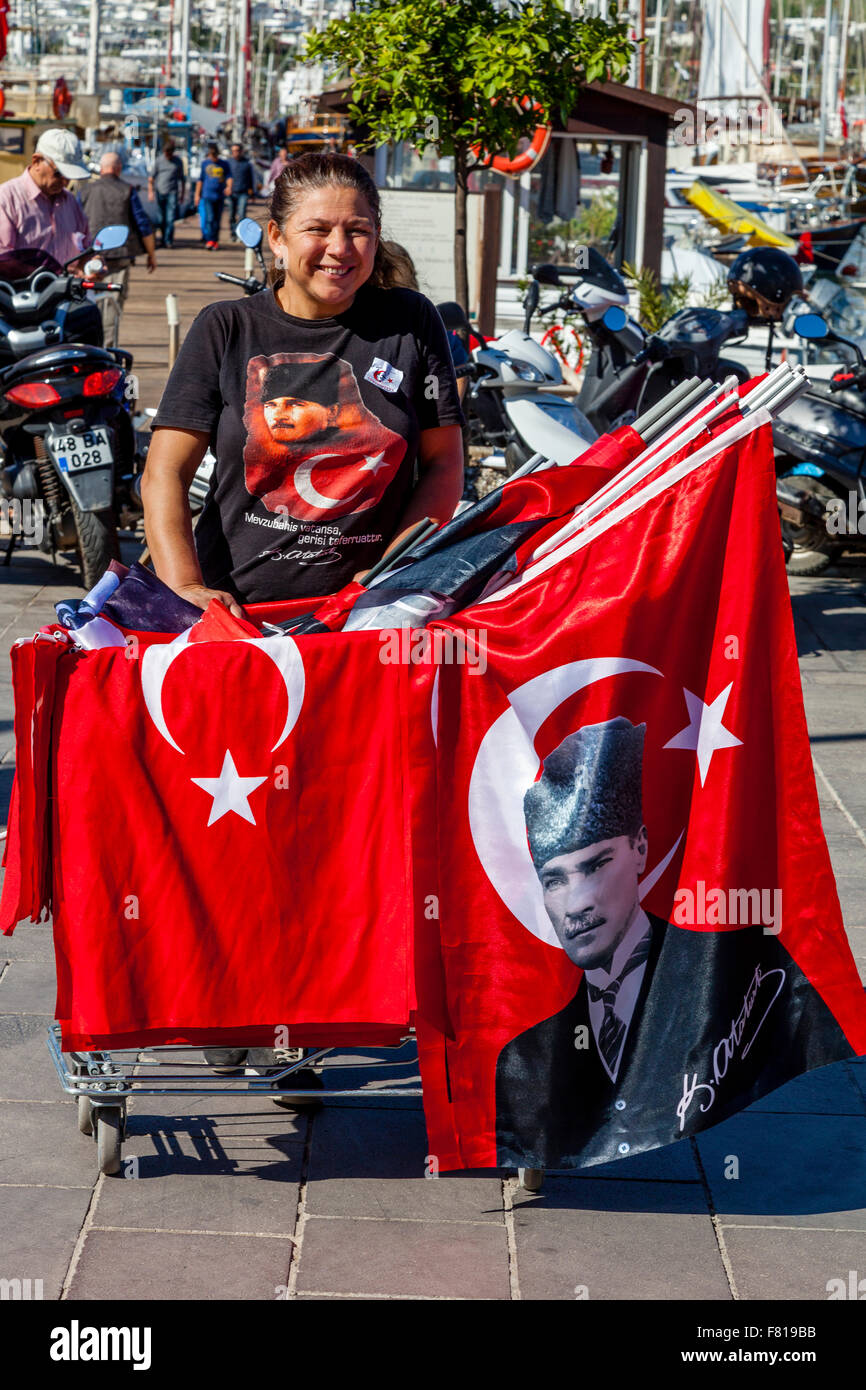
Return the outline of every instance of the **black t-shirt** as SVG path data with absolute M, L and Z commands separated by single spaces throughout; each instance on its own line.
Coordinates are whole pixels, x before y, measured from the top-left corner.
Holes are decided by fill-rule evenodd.
M 152 425 L 209 431 L 216 462 L 207 501 L 194 533 L 205 584 L 232 592 L 242 603 L 335 592 L 378 558 L 392 538 L 413 487 L 420 431 L 463 421 L 445 329 L 432 303 L 414 290 L 361 288 L 349 309 L 339 316 L 308 321 L 283 312 L 272 290 L 205 307 L 190 326 Z

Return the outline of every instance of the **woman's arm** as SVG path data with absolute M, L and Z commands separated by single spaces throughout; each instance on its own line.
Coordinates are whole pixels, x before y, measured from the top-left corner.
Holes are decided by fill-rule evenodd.
M 233 595 L 205 587 L 195 549 L 188 492 L 196 471 L 206 451 L 210 437 L 208 432 L 162 427 L 154 431 L 141 484 L 146 538 L 157 576 L 183 598 L 204 609 L 213 597 L 217 597 L 238 617 L 245 616 Z
M 418 449 L 419 480 L 400 519 L 397 531 L 386 550 L 386 555 L 419 520 L 429 516 L 441 524 L 451 518 L 463 492 L 464 478 L 464 459 L 462 430 L 460 425 L 446 425 L 421 430 Z

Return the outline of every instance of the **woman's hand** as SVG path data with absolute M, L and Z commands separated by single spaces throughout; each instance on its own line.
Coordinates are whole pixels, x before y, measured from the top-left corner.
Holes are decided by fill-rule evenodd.
M 208 606 L 212 599 L 219 599 L 229 610 L 235 616 L 242 619 L 246 616 L 235 598 L 230 593 L 209 588 L 202 584 L 186 584 L 173 589 L 180 597 L 204 610 Z

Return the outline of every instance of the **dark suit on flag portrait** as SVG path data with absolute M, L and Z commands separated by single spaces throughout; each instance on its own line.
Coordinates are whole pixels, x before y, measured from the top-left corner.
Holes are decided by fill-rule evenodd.
M 501 1050 L 496 1069 L 497 1159 L 502 1166 L 575 1167 L 604 1162 L 671 1142 L 710 1126 L 830 1056 L 841 1058 L 855 1055 L 833 1015 L 775 935 L 766 934 L 760 925 L 722 931 L 690 930 L 649 917 L 652 930 L 649 960 L 614 1082 L 605 1067 L 590 1024 L 586 975 L 571 1001 L 558 1013 L 521 1033 Z
M 496 1161 L 501 1165 L 547 1168 L 588 1166 L 663 1145 L 704 1129 L 811 1067 L 854 1054 L 835 1018 L 778 938 L 759 924 L 717 931 L 673 926 L 641 910 L 638 885 L 648 855 L 641 786 L 644 726 L 619 717 L 572 733 L 544 762 L 542 777 L 526 792 L 524 807 L 530 851 L 558 942 L 583 973 L 574 997 L 562 1010 L 515 1036 L 500 1052 L 496 1068 Z

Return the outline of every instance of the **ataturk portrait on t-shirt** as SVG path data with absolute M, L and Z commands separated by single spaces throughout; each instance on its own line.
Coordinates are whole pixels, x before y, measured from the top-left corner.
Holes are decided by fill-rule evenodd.
M 319 520 L 364 511 L 378 503 L 405 455 L 406 441 L 385 426 L 363 402 L 351 365 L 333 354 L 281 353 L 251 358 L 248 362 L 244 417 L 246 441 L 243 453 L 246 489 L 271 512 L 283 512 L 301 521 Z

